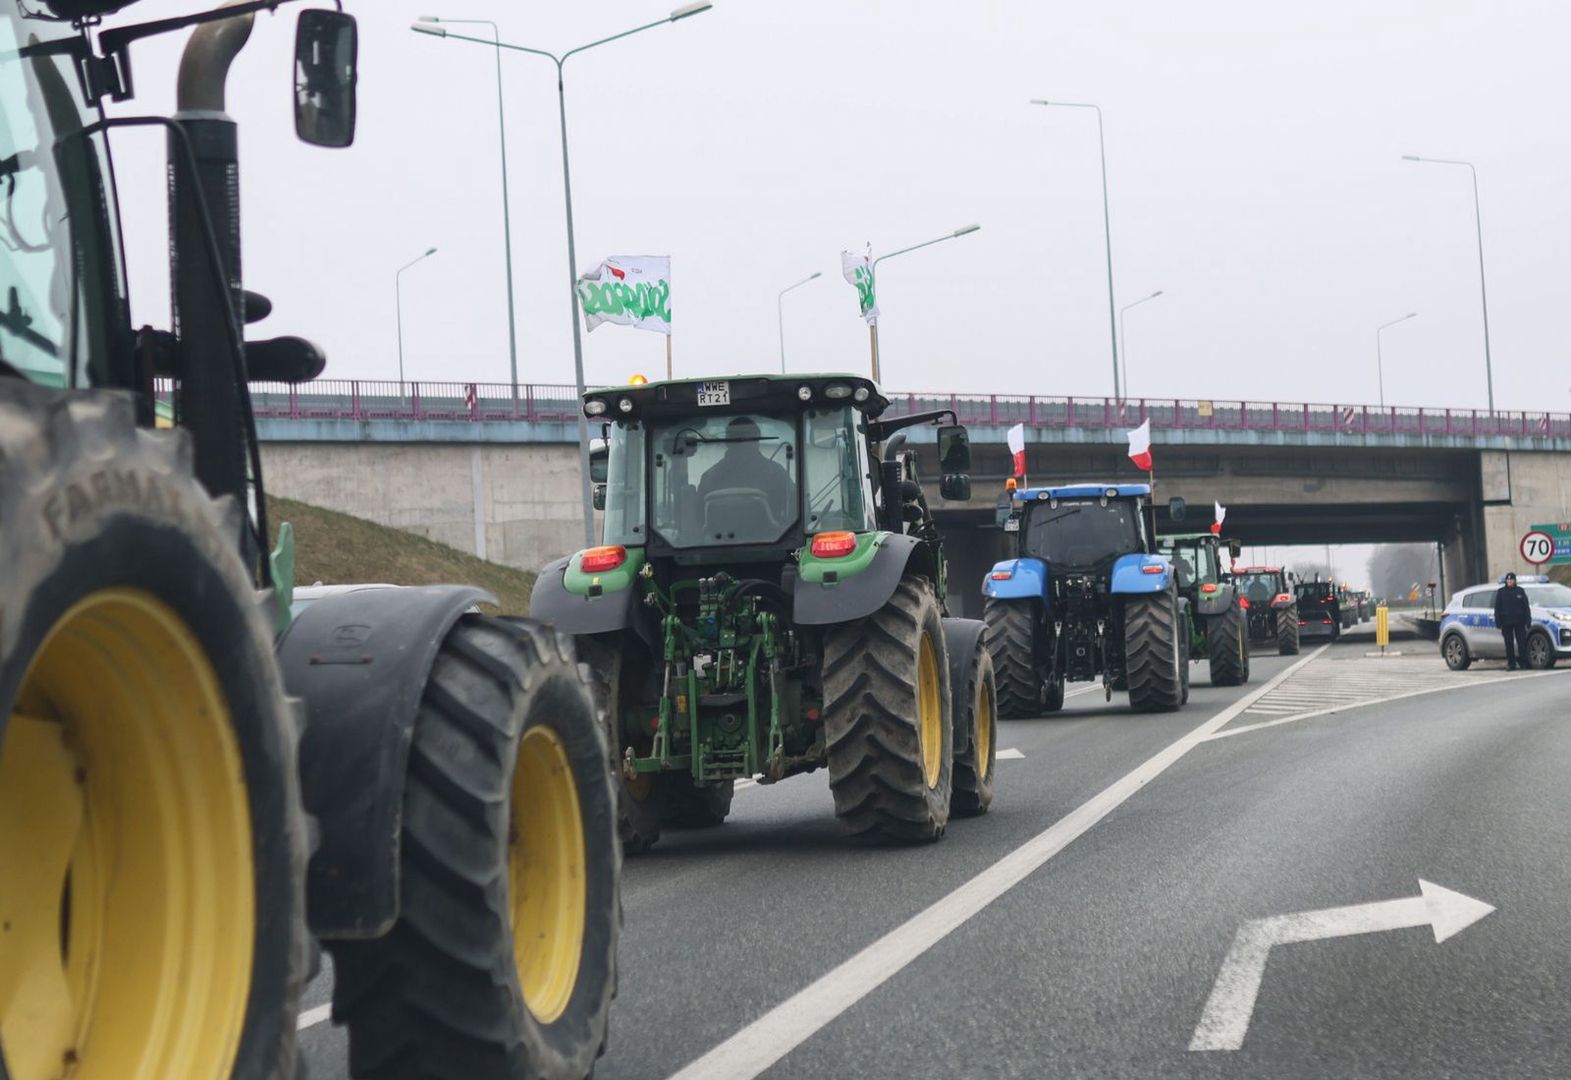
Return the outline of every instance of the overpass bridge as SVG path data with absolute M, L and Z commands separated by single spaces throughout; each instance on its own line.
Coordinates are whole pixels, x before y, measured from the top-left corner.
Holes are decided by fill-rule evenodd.
M 1125 454 L 1125 431 L 1150 418 L 1156 455 L 1159 502 L 1180 495 L 1194 511 L 1182 528 L 1208 525 L 1213 499 L 1229 507 L 1228 533 L 1249 544 L 1426 542 L 1439 543 L 1447 582 L 1480 581 L 1520 562 L 1516 540 L 1534 523 L 1571 520 L 1571 414 L 1192 399 L 1091 399 L 1024 395 L 894 394 L 892 413 L 949 407 L 972 429 L 975 498 L 962 506 L 932 500 L 950 537 L 961 599 L 1002 548 L 993 509 L 1011 465 L 1004 434 L 1016 422 L 1026 426 L 1028 473 L 1033 481 L 1143 480 Z M 570 386 L 323 380 L 304 387 L 258 385 L 253 394 L 270 490 L 415 531 L 498 561 L 531 568 L 580 545 L 576 394 Z M 912 432 L 920 454 L 931 454 L 930 430 Z M 923 475 L 937 474 L 929 459 Z

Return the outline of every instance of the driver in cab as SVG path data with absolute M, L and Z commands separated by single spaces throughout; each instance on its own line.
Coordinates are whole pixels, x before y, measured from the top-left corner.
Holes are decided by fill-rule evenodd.
M 794 517 L 791 508 L 795 488 L 785 467 L 764 454 L 762 443 L 762 433 L 755 420 L 746 416 L 737 416 L 728 423 L 725 435 L 726 448 L 721 458 L 705 471 L 699 482 L 698 491 L 701 505 L 709 506 L 711 497 L 729 493 L 756 493 L 762 496 L 777 522 L 784 522 Z

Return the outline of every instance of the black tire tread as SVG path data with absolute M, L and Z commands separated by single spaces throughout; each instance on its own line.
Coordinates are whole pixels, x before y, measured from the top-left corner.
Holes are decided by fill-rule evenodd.
M 1208 665 L 1211 685 L 1226 687 L 1242 685 L 1247 677 L 1247 633 L 1241 609 L 1236 601 L 1219 615 L 1211 617 L 1207 627 Z
M 1179 640 L 1181 618 L 1174 595 L 1169 591 L 1130 598 L 1125 605 L 1125 672 L 1131 706 L 1138 711 L 1170 711 L 1179 708 L 1183 700 L 1181 664 L 1182 644 Z
M 1036 716 L 1040 708 L 1039 682 L 1033 659 L 1034 610 L 1029 602 L 988 599 L 984 607 L 984 619 L 987 628 L 983 638 L 991 655 L 997 691 L 997 710 L 1000 719 L 1024 719 Z
M 1279 610 L 1277 617 L 1277 641 L 1280 655 L 1297 655 L 1301 649 L 1299 624 L 1296 606 L 1289 605 Z
M 951 815 L 963 817 L 978 816 L 987 812 L 993 799 L 996 752 L 997 687 L 991 655 L 979 639 L 963 665 L 964 683 L 953 687 L 954 712 L 953 721 L 957 734 L 963 730 L 967 733 L 965 750 L 955 755 L 952 777 Z M 988 760 L 982 761 L 979 754 L 980 743 L 977 734 L 983 723 L 991 728 Z M 980 689 L 985 686 L 989 691 L 988 698 L 993 703 L 992 716 L 980 716 L 976 707 Z

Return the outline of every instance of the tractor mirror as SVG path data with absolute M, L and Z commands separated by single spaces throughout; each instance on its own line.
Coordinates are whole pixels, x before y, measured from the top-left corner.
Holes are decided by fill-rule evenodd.
M 590 467 L 590 479 L 593 484 L 604 485 L 608 479 L 609 446 L 607 441 L 602 439 L 593 439 L 590 443 L 589 457 Z
M 354 17 L 340 11 L 307 10 L 301 12 L 296 27 L 294 105 L 297 137 L 309 144 L 326 147 L 347 147 L 353 143 L 356 117 L 357 29 Z
M 1227 549 L 1231 558 L 1235 560 L 1241 557 L 1241 552 L 1242 548 L 1241 541 L 1235 538 L 1227 540 Z
M 971 456 L 967 429 L 960 425 L 939 426 L 937 431 L 940 465 L 940 472 L 944 474 L 967 474 L 971 468 Z
M 605 483 L 595 483 L 592 489 L 592 504 L 594 509 L 598 511 L 604 511 L 606 504 L 606 495 L 607 489 Z
M 968 501 L 971 497 L 971 484 L 969 476 L 962 473 L 947 473 L 940 480 L 940 495 L 946 501 Z
M 1176 522 L 1180 522 L 1184 520 L 1187 512 L 1187 506 L 1186 502 L 1182 497 L 1174 496 L 1168 500 L 1168 511 L 1170 520 Z

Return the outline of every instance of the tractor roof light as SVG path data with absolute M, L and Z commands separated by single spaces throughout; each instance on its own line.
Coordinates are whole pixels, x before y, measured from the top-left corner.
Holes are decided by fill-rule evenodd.
M 1117 497 L 1118 493 L 1117 489 L 1114 487 L 1108 487 L 1105 492 L 1105 496 L 1110 499 Z
M 584 550 L 579 556 L 579 567 L 582 572 L 592 574 L 608 572 L 622 566 L 627 556 L 626 548 L 621 545 L 608 545 Z
M 648 384 L 649 380 L 644 374 L 633 374 L 629 380 L 629 385 L 634 386 L 640 386 Z
M 1005 490 L 1011 492 L 1018 490 L 1018 481 L 1013 477 L 1008 477 L 1005 482 Z
M 852 390 L 850 386 L 843 384 L 832 384 L 825 389 L 824 393 L 826 397 L 832 400 L 842 400 L 851 396 Z
M 618 410 L 624 414 L 630 414 L 633 410 L 634 405 L 632 399 L 623 396 L 618 402 Z
M 813 537 L 810 548 L 812 556 L 816 558 L 841 558 L 852 554 L 857 546 L 857 536 L 853 532 L 840 530 L 819 533 Z
M 811 386 L 805 384 L 800 386 L 797 391 L 797 395 L 800 401 L 807 402 L 812 399 L 813 393 Z
M 868 388 L 864 386 L 858 386 L 853 393 L 853 400 L 858 403 L 866 402 L 870 396 L 870 392 Z
M 584 408 L 585 415 L 597 417 L 604 415 L 607 410 L 606 402 L 602 400 L 594 399 L 585 403 Z

